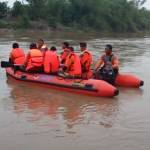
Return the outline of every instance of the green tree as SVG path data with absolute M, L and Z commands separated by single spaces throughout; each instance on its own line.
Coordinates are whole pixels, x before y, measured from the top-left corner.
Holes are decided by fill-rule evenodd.
M 8 10 L 7 3 L 5 2 L 0 2 L 0 18 L 3 18 L 7 16 Z
M 20 1 L 15 1 L 13 5 L 13 7 L 11 11 L 11 13 L 13 17 L 17 17 L 23 15 L 24 12 L 23 7 L 23 6 Z
M 28 10 L 29 12 L 28 13 L 31 19 L 38 20 L 42 18 L 42 19 L 46 18 L 46 13 L 45 9 L 46 11 L 47 0 L 25 0 L 27 1 L 29 5 L 29 9 Z
M 27 3 L 23 3 L 24 1 L 22 0 L 22 4 L 20 1 L 16 1 L 13 6 L 10 12 L 8 10 L 7 3 L 3 2 L 0 3 L 0 18 L 5 18 L 8 14 L 12 14 L 12 16 L 18 19 L 19 26 L 22 26 L 26 28 L 29 27 L 30 21 L 34 20 L 35 21 L 40 21 L 46 23 L 51 27 L 57 28 L 58 26 L 62 26 L 73 27 L 83 29 L 88 29 L 90 28 L 95 30 L 112 32 L 131 32 L 142 31 L 150 29 L 150 11 L 147 10 L 141 7 L 147 0 L 26 0 Z M 2 25 L 4 26 L 5 19 L 3 19 Z
M 18 24 L 19 22 L 18 27 L 21 28 L 27 28 L 31 25 L 30 24 L 28 16 L 24 15 L 20 17 L 19 16 L 19 20 Z

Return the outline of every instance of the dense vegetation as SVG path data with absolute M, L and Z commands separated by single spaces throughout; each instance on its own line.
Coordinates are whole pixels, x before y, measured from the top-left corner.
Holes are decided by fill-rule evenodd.
M 88 0 L 27 0 L 22 2 L 18 1 L 14 2 L 13 7 L 9 9 L 6 2 L 0 2 L 0 28 L 6 27 L 17 28 L 30 28 L 34 27 L 41 28 L 47 28 L 48 26 L 54 28 L 62 28 L 69 27 L 77 29 L 92 29 L 101 31 L 124 32 L 132 32 L 150 30 L 150 12 L 141 6 L 147 0 Z

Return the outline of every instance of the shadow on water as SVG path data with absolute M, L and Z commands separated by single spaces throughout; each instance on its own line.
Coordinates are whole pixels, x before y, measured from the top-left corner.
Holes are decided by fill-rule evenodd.
M 11 89 L 11 97 L 13 101 L 13 110 L 16 114 L 25 116 L 26 120 L 30 122 L 35 123 L 39 122 L 45 118 L 47 118 L 49 123 L 53 123 L 58 121 L 59 123 L 63 123 L 68 128 L 72 128 L 77 125 L 88 125 L 92 124 L 101 125 L 107 128 L 111 128 L 115 122 L 116 117 L 119 110 L 118 105 L 118 100 L 114 98 L 105 98 L 91 97 L 83 95 L 79 95 L 71 93 L 64 92 L 58 91 L 44 87 L 37 86 L 36 84 L 18 82 L 11 78 L 10 77 L 7 81 L 8 84 Z M 53 122 L 50 122 L 52 118 Z

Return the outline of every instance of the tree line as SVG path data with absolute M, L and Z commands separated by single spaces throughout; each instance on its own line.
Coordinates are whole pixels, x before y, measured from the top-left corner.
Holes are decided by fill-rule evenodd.
M 105 31 L 112 32 L 130 32 L 145 31 L 150 29 L 150 11 L 142 7 L 146 0 L 28 0 L 24 1 L 15 1 L 11 8 L 8 7 L 7 2 L 0 2 L 0 28 L 6 27 L 17 28 L 30 28 L 34 26 L 41 28 L 45 28 L 50 27 L 52 28 L 67 27 L 83 30 L 88 29 L 105 32 Z

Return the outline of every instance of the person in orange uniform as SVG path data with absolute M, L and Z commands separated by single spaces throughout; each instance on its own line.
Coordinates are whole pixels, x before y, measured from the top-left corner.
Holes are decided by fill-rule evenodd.
M 43 55 L 42 53 L 39 49 L 38 50 L 36 45 L 37 44 L 33 43 L 30 45 L 30 49 L 28 53 L 26 58 L 25 65 L 26 69 L 24 69 L 28 72 L 41 72 L 43 67 Z
M 13 48 L 11 52 L 9 57 L 9 61 L 14 64 L 16 64 L 23 65 L 25 61 L 25 55 L 24 51 L 20 48 L 19 49 L 19 44 L 17 43 L 13 43 L 12 48 Z
M 81 52 L 80 58 L 82 70 L 82 78 L 87 79 L 91 77 L 92 77 L 92 70 L 91 72 L 90 67 L 92 63 L 92 57 L 91 53 L 87 50 L 87 44 L 85 42 L 81 42 L 83 43 L 80 43 L 80 49 L 82 53 Z
M 106 66 L 111 66 L 114 72 L 115 77 L 118 73 L 119 67 L 119 62 L 117 57 L 112 51 L 112 45 L 108 44 L 107 46 L 106 44 L 105 51 L 105 52 L 100 58 L 95 66 L 94 70 L 95 70 L 96 73 L 99 69 L 100 71 L 101 73 Z
M 74 53 L 74 48 L 72 47 L 70 47 L 67 52 L 67 57 L 66 57 L 64 73 L 66 76 L 67 78 L 67 76 L 70 77 L 77 78 L 75 77 L 80 78 L 81 76 L 81 66 L 80 59 L 78 55 Z
M 68 54 L 69 47 L 69 43 L 67 42 L 63 42 L 62 45 L 63 43 L 62 48 L 62 52 L 60 56 L 61 62 L 61 64 L 64 64 L 66 60 L 66 58 Z
M 44 57 L 45 53 L 48 49 L 48 48 L 44 42 L 44 40 L 43 39 L 39 39 L 37 43 L 37 49 L 41 50 L 41 53 L 42 51 Z
M 48 49 L 45 53 L 44 60 L 44 72 L 50 74 L 57 74 L 58 72 L 60 63 L 59 62 L 59 58 L 56 52 L 57 48 L 56 50 L 56 47 L 51 47 L 50 52 Z

